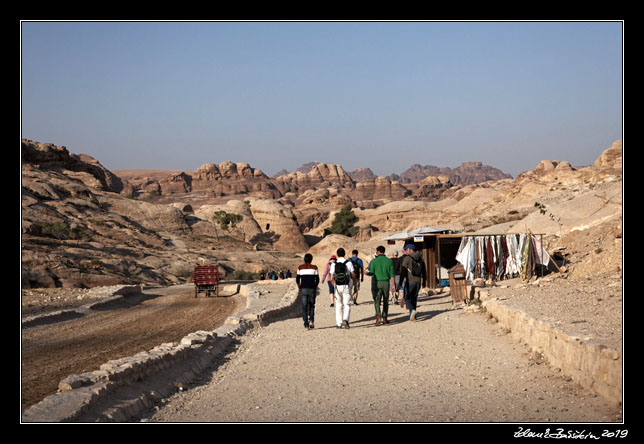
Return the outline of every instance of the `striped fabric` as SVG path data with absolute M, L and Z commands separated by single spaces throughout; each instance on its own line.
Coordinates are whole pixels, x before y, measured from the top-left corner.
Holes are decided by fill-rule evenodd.
M 306 263 L 299 266 L 297 271 L 296 278 L 297 285 L 301 288 L 317 288 L 319 281 L 318 269 L 316 265 Z

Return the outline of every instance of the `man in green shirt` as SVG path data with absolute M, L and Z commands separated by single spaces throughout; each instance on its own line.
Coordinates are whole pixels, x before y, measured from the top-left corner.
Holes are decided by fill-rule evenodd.
M 395 282 L 395 277 L 393 264 L 392 260 L 385 255 L 385 246 L 378 246 L 376 250 L 376 258 L 371 261 L 369 265 L 369 270 L 367 274 L 375 277 L 376 283 L 376 291 L 374 295 L 374 303 L 376 315 L 376 325 L 386 324 L 390 323 L 387 319 L 389 302 L 388 301 L 390 289 Z M 383 304 L 382 314 L 380 308 L 381 300 Z

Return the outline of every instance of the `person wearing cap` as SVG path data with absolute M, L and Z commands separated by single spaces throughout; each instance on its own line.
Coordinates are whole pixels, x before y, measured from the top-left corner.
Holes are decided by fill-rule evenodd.
M 410 243 L 405 246 L 403 250 L 406 256 L 401 259 L 400 281 L 406 280 L 406 290 L 404 293 L 404 303 L 409 311 L 410 321 L 415 321 L 417 314 L 417 302 L 418 294 L 422 282 L 425 278 L 425 265 L 423 261 L 421 253 L 417 251 L 414 244 Z
M 330 298 L 331 302 L 330 307 L 334 307 L 334 286 L 332 281 L 330 272 L 331 266 L 337 259 L 336 255 L 332 255 L 329 260 L 326 266 L 324 273 L 322 277 L 321 282 L 325 282 L 326 281 L 328 285 Z
M 369 272 L 366 274 L 374 276 L 376 281 L 374 299 L 374 303 L 376 318 L 376 325 L 388 324 L 388 311 L 389 303 L 388 298 L 392 283 L 395 286 L 394 278 L 395 280 L 394 270 L 392 260 L 385 255 L 385 247 L 381 245 L 377 247 L 376 252 L 377 256 L 369 265 Z M 381 300 L 383 304 L 382 313 L 380 307 Z

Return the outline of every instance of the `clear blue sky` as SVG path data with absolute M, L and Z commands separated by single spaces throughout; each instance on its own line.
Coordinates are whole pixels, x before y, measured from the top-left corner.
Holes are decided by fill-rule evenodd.
M 369 166 L 377 175 L 399 174 L 415 163 L 455 168 L 464 161 L 481 161 L 514 175 L 534 168 L 541 159 L 566 160 L 575 165 L 589 165 L 623 133 L 623 22 L 23 22 L 21 26 L 22 77 L 22 137 L 66 146 L 70 152 L 90 154 L 109 169 L 170 169 L 193 170 L 205 163 L 246 162 L 270 175 L 284 168 L 291 172 L 307 161 L 338 163 L 348 170 Z

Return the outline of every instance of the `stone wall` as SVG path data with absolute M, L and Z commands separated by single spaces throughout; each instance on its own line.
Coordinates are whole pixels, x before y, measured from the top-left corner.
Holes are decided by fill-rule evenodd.
M 486 290 L 479 290 L 478 294 L 483 306 L 499 323 L 503 327 L 511 331 L 511 335 L 517 339 L 526 343 L 532 350 L 542 354 L 547 361 L 553 366 L 561 369 L 562 373 L 586 388 L 602 396 L 611 402 L 616 403 L 622 402 L 622 355 L 621 351 L 567 334 L 545 322 L 530 317 L 521 311 L 513 310 L 507 307 L 497 298 L 492 298 Z

